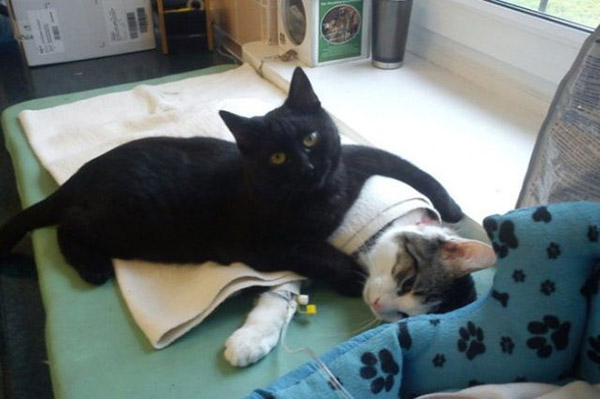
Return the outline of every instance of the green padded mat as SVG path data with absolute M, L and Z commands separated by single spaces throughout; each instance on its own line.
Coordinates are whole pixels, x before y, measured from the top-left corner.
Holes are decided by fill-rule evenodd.
M 227 337 L 240 326 L 252 305 L 253 295 L 246 293 L 228 300 L 205 321 L 171 346 L 159 351 L 152 348 L 134 322 L 128 311 L 116 285 L 112 282 L 100 287 L 92 287 L 83 282 L 63 260 L 58 250 L 54 227 L 36 230 L 32 237 L 42 296 L 47 315 L 46 336 L 51 374 L 55 396 L 60 398 L 240 398 L 251 392 L 254 388 L 264 386 L 283 374 L 308 360 L 304 354 L 289 354 L 280 346 L 263 360 L 252 366 L 241 369 L 230 366 L 223 357 L 223 345 Z M 140 83 L 157 84 L 207 74 L 222 72 L 234 66 L 227 65 L 145 81 L 89 91 L 34 100 L 15 105 L 5 110 L 1 116 L 6 145 L 12 159 L 22 203 L 27 206 L 39 201 L 55 190 L 57 185 L 38 162 L 28 144 L 17 118 L 18 113 L 25 109 L 43 109 L 111 92 L 127 90 Z M 371 314 L 359 298 L 343 298 L 320 286 L 314 286 L 307 291 L 320 310 L 316 316 L 297 316 L 289 326 L 287 342 L 291 348 L 306 344 L 319 354 L 358 333 L 361 326 L 371 319 Z

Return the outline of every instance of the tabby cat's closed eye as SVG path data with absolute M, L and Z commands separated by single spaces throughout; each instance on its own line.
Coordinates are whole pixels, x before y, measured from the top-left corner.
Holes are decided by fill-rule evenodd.
M 406 294 L 411 291 L 414 287 L 416 280 L 416 275 L 414 275 L 410 277 L 404 280 L 405 281 L 401 284 L 401 288 L 397 291 L 398 296 Z

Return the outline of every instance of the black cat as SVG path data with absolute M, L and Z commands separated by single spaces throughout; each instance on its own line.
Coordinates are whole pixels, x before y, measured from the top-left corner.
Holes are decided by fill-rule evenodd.
M 240 261 L 260 271 L 291 270 L 308 277 L 328 282 L 341 293 L 360 296 L 364 276 L 361 269 L 352 258 L 334 249 L 326 240 L 337 227 L 367 178 L 376 174 L 395 178 L 406 182 L 429 197 L 446 222 L 455 222 L 462 218 L 461 209 L 435 179 L 403 159 L 379 149 L 355 145 L 341 146 L 336 126 L 322 107 L 303 71 L 298 67 L 294 72 L 288 97 L 283 105 L 260 117 L 246 118 L 221 110 L 220 115 L 235 137 L 237 144 L 210 138 L 151 138 L 134 141 L 116 148 L 88 162 L 48 198 L 26 209 L 9 220 L 0 230 L 0 253 L 8 251 L 30 230 L 49 225 L 57 225 L 58 245 L 67 262 L 77 269 L 83 279 L 94 284 L 102 284 L 114 274 L 110 258 L 134 259 L 176 263 L 198 263 L 211 260 L 224 264 Z

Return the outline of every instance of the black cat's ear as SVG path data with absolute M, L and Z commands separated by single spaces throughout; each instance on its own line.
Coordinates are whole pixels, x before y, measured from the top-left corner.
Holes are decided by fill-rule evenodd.
M 253 146 L 255 136 L 255 132 L 250 118 L 243 117 L 227 111 L 222 110 L 218 113 L 226 125 L 235 138 L 237 145 L 241 152 L 247 152 L 251 150 Z
M 318 98 L 314 92 L 311 84 L 308 78 L 304 72 L 299 66 L 295 68 L 290 85 L 288 97 L 285 103 L 289 108 L 300 111 L 314 111 L 319 109 L 321 105 Z

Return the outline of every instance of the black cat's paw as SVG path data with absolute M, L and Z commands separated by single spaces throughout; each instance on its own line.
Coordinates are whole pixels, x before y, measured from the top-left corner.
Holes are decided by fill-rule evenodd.
M 88 283 L 94 285 L 99 286 L 104 284 L 113 277 L 114 273 L 112 268 L 108 269 L 104 269 L 99 271 L 92 271 L 84 269 L 78 269 L 79 274 L 82 279 Z

